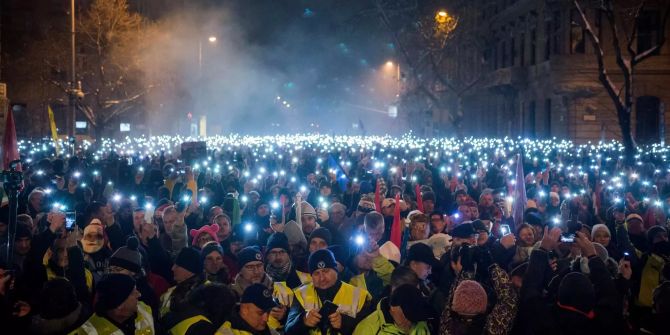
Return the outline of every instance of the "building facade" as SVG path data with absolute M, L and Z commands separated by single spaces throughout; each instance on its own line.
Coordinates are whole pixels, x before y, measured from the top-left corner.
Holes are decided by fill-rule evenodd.
M 590 39 L 582 27 L 581 18 L 572 0 L 463 0 L 452 4 L 452 9 L 459 17 L 459 32 L 452 41 L 455 47 L 445 70 L 453 81 L 473 84 L 451 104 L 462 109 L 464 135 L 491 136 L 525 136 L 531 138 L 568 138 L 580 143 L 621 138 L 614 105 L 600 82 L 596 55 Z M 638 65 L 635 70 L 634 103 L 632 118 L 633 135 L 639 143 L 661 142 L 670 139 L 664 126 L 670 119 L 665 110 L 670 101 L 670 91 L 662 88 L 670 84 L 670 47 L 666 44 L 659 52 Z M 638 36 L 632 45 L 640 52 L 658 43 L 663 28 L 668 34 L 668 27 L 661 27 L 661 17 L 668 0 L 649 1 L 637 22 Z M 622 78 L 615 61 L 609 24 L 599 9 L 585 6 L 586 15 L 600 38 L 604 50 L 606 66 L 611 77 L 619 85 Z M 614 1 L 619 10 L 630 12 L 631 1 Z

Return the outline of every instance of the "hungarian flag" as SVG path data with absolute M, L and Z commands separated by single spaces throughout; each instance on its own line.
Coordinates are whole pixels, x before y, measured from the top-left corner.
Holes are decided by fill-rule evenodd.
M 400 215 L 400 194 L 398 193 L 395 197 L 395 204 L 393 223 L 391 229 L 390 241 L 393 243 L 400 249 L 402 244 L 402 233 Z
M 375 210 L 380 213 L 381 213 L 381 203 L 382 201 L 380 191 L 381 193 L 381 184 L 379 179 L 377 179 L 376 184 L 375 195 L 374 199 L 375 205 Z
M 515 229 L 522 224 L 524 219 L 523 215 L 526 208 L 527 201 L 525 183 L 525 177 L 523 169 L 523 157 L 518 153 L 516 164 L 516 172 L 514 188 L 513 195 L 513 207 L 512 214 L 514 221 Z
M 418 210 L 424 213 L 424 208 L 421 191 L 420 190 L 420 185 L 418 184 L 416 185 L 415 186 L 415 190 L 417 205 Z
M 20 159 L 18 148 L 17 139 L 13 115 L 13 114 L 10 108 L 7 115 L 2 154 L 3 156 L 3 169 L 8 170 L 10 166 L 10 162 Z M 17 167 L 17 170 L 21 170 L 20 163 Z

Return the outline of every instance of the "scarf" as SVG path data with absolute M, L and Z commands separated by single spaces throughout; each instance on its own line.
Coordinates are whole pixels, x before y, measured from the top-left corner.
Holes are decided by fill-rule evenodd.
M 268 264 L 265 270 L 267 275 L 271 277 L 273 282 L 285 282 L 289 276 L 292 264 L 293 263 L 289 260 L 285 265 L 280 267 L 276 267 L 269 263 Z

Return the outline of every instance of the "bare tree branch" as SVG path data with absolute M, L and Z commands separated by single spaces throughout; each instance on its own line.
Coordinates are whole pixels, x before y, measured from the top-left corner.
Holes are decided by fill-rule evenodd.
M 653 47 L 641 53 L 636 55 L 631 61 L 632 67 L 638 64 L 655 53 L 662 48 L 666 40 L 665 32 L 670 16 L 670 3 L 667 3 L 663 12 L 661 23 L 659 30 L 659 39 L 657 44 Z
M 599 78 L 610 98 L 614 101 L 617 106 L 623 108 L 624 104 L 617 93 L 618 89 L 610 77 L 604 63 L 604 52 L 599 39 L 597 35 L 594 31 L 591 25 L 579 3 L 579 0 L 574 0 L 575 6 L 582 19 L 582 23 L 591 41 L 596 54 L 598 64 Z

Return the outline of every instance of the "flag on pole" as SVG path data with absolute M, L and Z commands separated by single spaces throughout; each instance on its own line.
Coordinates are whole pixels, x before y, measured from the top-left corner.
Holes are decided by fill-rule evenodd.
M 525 183 L 525 177 L 523 169 L 523 160 L 522 156 L 518 153 L 517 158 L 516 174 L 515 179 L 513 199 L 513 208 L 512 212 L 515 226 L 514 229 L 522 224 L 524 219 L 523 216 L 527 202 Z
M 381 203 L 382 201 L 380 193 L 381 193 L 381 184 L 379 179 L 377 179 L 376 182 L 375 196 L 374 198 L 375 206 L 375 210 L 380 213 L 381 213 Z
M 9 169 L 10 162 L 20 159 L 18 148 L 15 126 L 13 118 L 13 114 L 11 109 L 9 109 L 7 114 L 5 131 L 3 145 L 3 150 L 2 154 L 3 158 L 3 167 L 5 170 Z M 17 170 L 21 171 L 21 167 L 19 163 Z
M 415 191 L 417 203 L 417 209 L 423 213 L 424 213 L 424 208 L 421 191 L 420 190 L 420 186 L 421 185 L 417 184 L 415 186 Z M 428 214 L 430 213 L 426 213 L 424 214 Z
M 56 129 L 55 119 L 53 111 L 50 106 L 49 104 L 48 107 L 48 114 L 50 125 L 52 138 L 55 143 L 55 150 L 56 156 L 58 156 L 60 152 L 60 146 L 58 140 L 57 127 Z
M 395 205 L 393 221 L 390 238 L 391 242 L 395 244 L 400 249 L 402 245 L 402 233 L 400 217 L 400 194 L 398 193 L 395 197 Z

